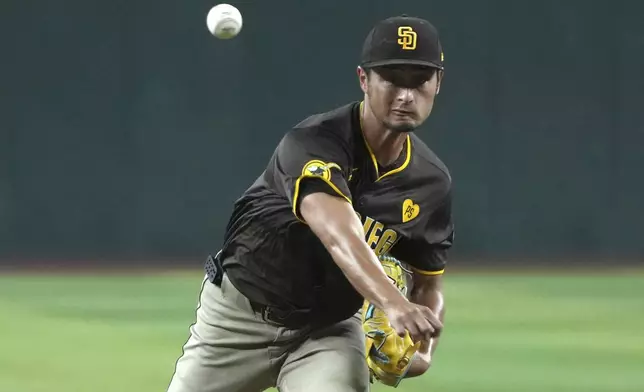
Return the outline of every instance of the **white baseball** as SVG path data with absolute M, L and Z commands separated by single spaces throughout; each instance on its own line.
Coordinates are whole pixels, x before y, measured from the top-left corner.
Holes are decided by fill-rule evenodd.
M 242 28 L 243 22 L 241 13 L 237 8 L 229 4 L 222 3 L 215 6 L 207 13 L 207 26 L 211 34 L 220 39 L 229 39 L 238 35 Z

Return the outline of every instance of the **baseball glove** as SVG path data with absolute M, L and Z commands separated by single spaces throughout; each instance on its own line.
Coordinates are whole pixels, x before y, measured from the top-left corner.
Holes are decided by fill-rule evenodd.
M 404 337 L 400 337 L 390 324 L 384 312 L 365 300 L 362 311 L 363 328 L 366 340 L 366 360 L 370 371 L 371 377 L 388 386 L 397 387 L 404 377 L 411 366 L 414 357 L 420 346 L 420 342 L 414 344 L 408 332 Z M 407 287 L 405 273 L 406 271 L 398 260 L 390 256 L 381 256 L 380 260 L 388 276 L 403 293 L 407 296 Z

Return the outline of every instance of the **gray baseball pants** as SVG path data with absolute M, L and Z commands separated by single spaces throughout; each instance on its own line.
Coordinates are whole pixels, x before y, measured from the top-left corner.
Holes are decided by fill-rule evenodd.
M 190 328 L 190 336 L 183 348 L 183 355 L 178 360 L 167 392 L 259 392 L 275 386 L 281 392 L 369 392 L 369 377 L 364 354 L 364 337 L 359 313 L 331 326 L 318 329 L 289 329 L 264 320 L 261 315 L 253 311 L 249 301 L 225 275 L 220 288 L 204 279 L 196 315 L 196 321 Z

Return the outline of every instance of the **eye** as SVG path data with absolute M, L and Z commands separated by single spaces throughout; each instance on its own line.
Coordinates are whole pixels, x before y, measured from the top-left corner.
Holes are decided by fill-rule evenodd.
M 419 80 L 418 81 L 416 87 L 417 89 L 421 89 L 425 87 L 429 81 L 429 79 L 427 78 L 423 78 Z

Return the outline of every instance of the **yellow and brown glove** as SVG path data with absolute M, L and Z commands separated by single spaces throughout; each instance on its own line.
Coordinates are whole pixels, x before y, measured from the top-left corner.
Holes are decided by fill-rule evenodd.
M 400 337 L 390 324 L 384 312 L 365 300 L 362 311 L 363 328 L 366 340 L 366 359 L 371 376 L 383 384 L 396 388 L 405 376 L 411 365 L 414 357 L 420 346 L 420 342 L 414 344 L 408 332 L 404 337 Z M 406 296 L 407 286 L 405 276 L 405 270 L 397 259 L 390 256 L 381 256 L 380 260 L 388 276 Z

